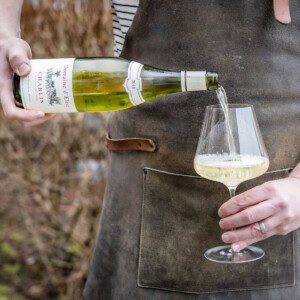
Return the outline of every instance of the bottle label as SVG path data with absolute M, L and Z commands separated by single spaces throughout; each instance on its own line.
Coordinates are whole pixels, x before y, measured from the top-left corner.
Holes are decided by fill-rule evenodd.
M 135 62 L 131 62 L 129 65 L 128 72 L 128 76 L 123 85 L 125 88 L 129 96 L 131 103 L 135 106 L 145 102 L 143 98 L 141 93 L 142 89 L 142 80 L 140 75 L 143 67 L 143 64 L 142 64 Z
M 28 76 L 21 78 L 20 85 L 20 90 L 23 104 L 26 109 L 40 110 L 47 113 L 64 112 L 77 112 L 77 110 L 74 102 L 72 86 L 72 74 L 75 58 L 61 59 L 36 59 L 31 61 L 31 65 L 32 69 L 30 74 Z
M 182 71 L 181 74 L 181 87 L 183 92 L 190 91 L 194 91 L 207 90 L 206 81 L 206 71 Z

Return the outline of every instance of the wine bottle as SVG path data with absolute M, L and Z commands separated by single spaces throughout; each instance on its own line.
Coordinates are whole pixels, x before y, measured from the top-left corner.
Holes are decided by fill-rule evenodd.
M 99 58 L 35 59 L 31 60 L 32 71 L 28 76 L 21 78 L 14 73 L 13 88 L 16 104 L 20 107 L 42 111 L 46 113 L 83 112 L 111 111 L 125 109 L 168 94 L 189 91 L 214 90 L 218 89 L 218 74 L 213 72 L 199 71 L 167 71 L 120 58 Z

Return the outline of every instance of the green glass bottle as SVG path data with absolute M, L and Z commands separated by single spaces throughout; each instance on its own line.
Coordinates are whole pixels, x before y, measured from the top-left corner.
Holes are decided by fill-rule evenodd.
M 26 109 L 42 110 L 46 113 L 85 112 L 92 112 L 122 110 L 168 94 L 189 91 L 216 90 L 219 86 L 217 73 L 202 71 L 170 71 L 159 69 L 120 58 L 104 58 L 35 59 L 31 61 L 32 71 L 27 77 L 21 78 L 15 74 L 13 83 L 15 100 L 17 105 Z

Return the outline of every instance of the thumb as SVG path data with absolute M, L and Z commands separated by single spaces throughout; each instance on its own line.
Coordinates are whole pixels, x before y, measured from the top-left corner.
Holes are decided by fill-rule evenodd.
M 16 43 L 9 49 L 8 54 L 8 59 L 11 67 L 16 74 L 20 76 L 25 76 L 29 74 L 31 70 L 30 64 L 31 52 L 29 45 L 24 41 L 22 40 L 18 40 L 20 41 Z

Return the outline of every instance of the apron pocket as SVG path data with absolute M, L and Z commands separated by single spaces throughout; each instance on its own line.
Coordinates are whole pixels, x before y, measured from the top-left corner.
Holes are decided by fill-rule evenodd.
M 204 293 L 237 290 L 243 290 L 290 286 L 294 284 L 294 268 L 293 233 L 283 236 L 275 236 L 256 244 L 265 250 L 266 256 L 256 262 L 237 264 L 224 264 L 210 262 L 204 258 L 204 252 L 211 247 L 223 245 L 217 211 L 221 204 L 229 198 L 229 193 L 223 184 L 214 182 L 195 176 L 190 176 L 165 172 L 144 167 L 143 190 L 143 197 L 138 274 L 138 287 L 153 288 L 190 293 Z M 264 182 L 288 176 L 288 169 L 267 173 L 255 179 L 242 183 L 239 187 L 237 193 L 240 193 Z

